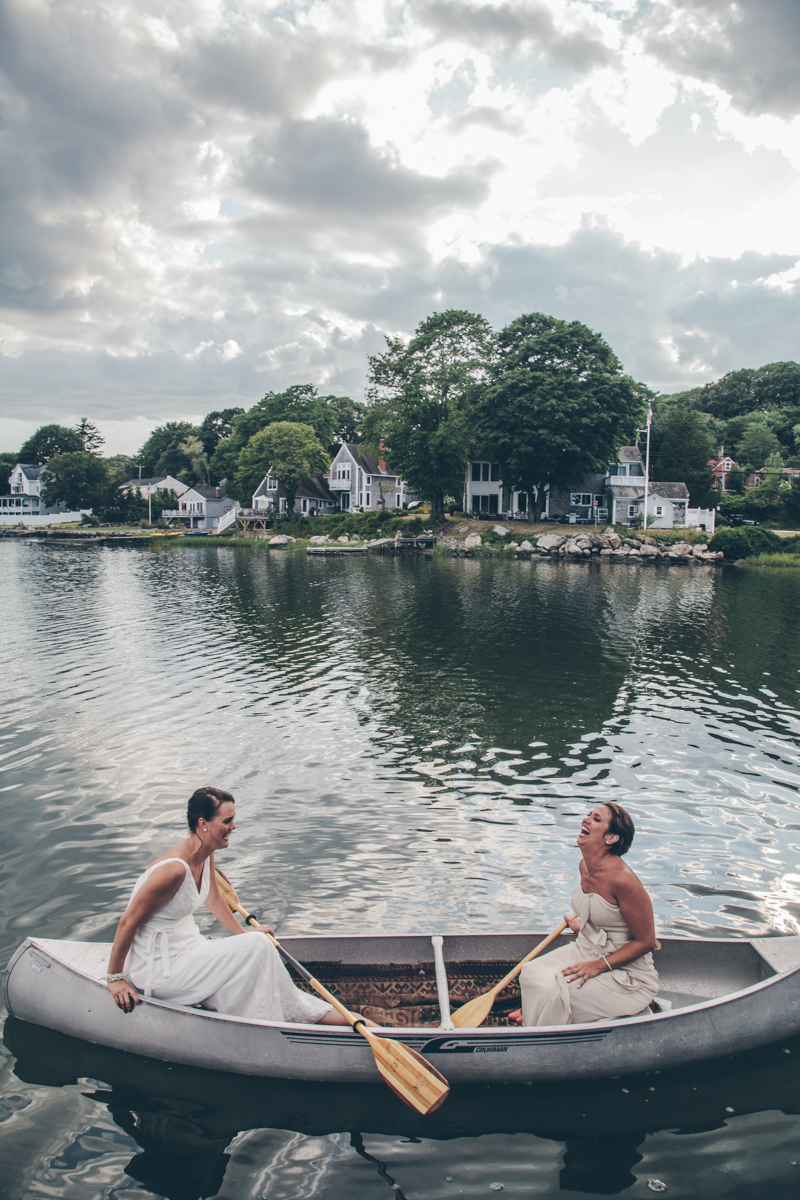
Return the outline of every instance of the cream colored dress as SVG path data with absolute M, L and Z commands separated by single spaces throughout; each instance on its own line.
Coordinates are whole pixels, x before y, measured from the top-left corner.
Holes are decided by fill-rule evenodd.
M 280 1022 L 318 1022 L 331 1007 L 327 1002 L 296 989 L 272 942 L 257 930 L 248 930 L 246 934 L 213 940 L 202 937 L 192 914 L 207 898 L 210 884 L 209 861 L 204 862 L 199 891 L 188 863 L 178 857 L 153 864 L 137 879 L 130 900 L 158 866 L 168 862 L 179 862 L 185 867 L 185 877 L 176 893 L 138 928 L 125 965 L 125 974 L 136 989 L 146 995 L 188 1006 L 200 1006 L 221 1013 Z
M 596 893 L 585 893 L 579 885 L 572 894 L 573 910 L 581 921 L 581 928 L 575 943 L 548 953 L 523 966 L 520 976 L 524 1026 L 572 1024 L 635 1015 L 645 1010 L 657 994 L 659 981 L 650 952 L 620 967 L 588 980 L 579 988 L 577 983 L 568 983 L 561 971 L 569 965 L 610 956 L 633 939 L 618 907 Z

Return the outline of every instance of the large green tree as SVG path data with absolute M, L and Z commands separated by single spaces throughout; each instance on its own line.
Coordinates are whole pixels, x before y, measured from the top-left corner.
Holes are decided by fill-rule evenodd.
M 683 482 L 688 486 L 691 506 L 703 506 L 710 502 L 713 492 L 713 474 L 708 464 L 713 449 L 701 414 L 676 403 L 670 410 L 664 430 L 658 456 L 652 464 L 650 474 L 652 479 L 663 482 Z
M 780 452 L 781 444 L 777 435 L 766 420 L 755 419 L 748 422 L 735 449 L 737 463 L 759 470 L 763 467 L 770 456 Z
M 497 353 L 495 335 L 485 318 L 460 309 L 433 314 L 419 325 L 408 345 L 398 338 L 387 338 L 387 351 L 369 359 L 369 406 L 364 417 L 364 434 L 373 452 L 383 438 L 393 467 L 422 497 L 430 501 L 435 516 L 444 516 L 444 496 L 461 494 L 472 433 L 470 399 L 475 388 L 487 381 Z
M 322 445 L 332 447 L 336 442 L 357 440 L 363 408 L 346 397 L 320 394 L 313 384 L 298 384 L 278 393 L 270 392 L 248 410 L 240 412 L 234 421 L 230 433 L 219 441 L 210 464 L 211 477 L 218 479 L 234 479 L 241 452 L 255 434 L 270 425 L 281 422 L 299 423 L 310 426 Z
M 156 427 L 138 452 L 137 461 L 142 467 L 142 477 L 151 478 L 160 475 L 169 474 L 187 483 L 202 482 L 196 475 L 189 457 L 180 447 L 190 437 L 198 437 L 199 429 L 189 422 L 179 421 L 172 421 Z
M 17 461 L 30 464 L 45 464 L 54 456 L 84 449 L 82 440 L 78 432 L 74 429 L 56 424 L 48 424 L 40 427 L 21 447 Z
M 249 504 L 253 493 L 269 470 L 281 481 L 286 492 L 287 508 L 290 513 L 293 508 L 297 489 L 304 477 L 326 470 L 330 464 L 330 459 L 312 427 L 301 423 L 282 421 L 271 424 L 253 435 L 241 452 L 235 477 L 233 493 L 244 505 Z
M 605 471 L 620 445 L 633 441 L 636 429 L 644 414 L 648 390 L 624 374 L 619 361 L 603 338 L 578 321 L 568 322 L 540 313 L 531 313 L 515 320 L 499 334 L 500 354 L 489 383 L 475 394 L 476 451 L 498 463 L 504 485 L 528 492 L 542 508 L 546 490 L 573 488 L 584 473 Z
M 222 410 L 212 411 L 205 416 L 199 428 L 199 435 L 205 453 L 210 460 L 220 442 L 231 435 L 236 418 L 245 412 L 242 407 L 233 407 Z
M 63 504 L 72 511 L 83 509 L 102 508 L 105 504 L 109 481 L 105 464 L 97 455 L 82 451 L 74 451 L 56 455 L 48 461 L 43 477 L 42 495 L 47 506 Z

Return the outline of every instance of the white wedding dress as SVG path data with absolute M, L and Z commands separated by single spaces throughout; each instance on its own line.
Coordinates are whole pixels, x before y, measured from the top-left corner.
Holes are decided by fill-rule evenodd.
M 156 868 L 168 862 L 179 862 L 185 867 L 185 877 L 176 893 L 138 928 L 125 964 L 125 973 L 135 988 L 146 995 L 188 1006 L 198 1005 L 216 1012 L 271 1021 L 316 1023 L 331 1009 L 329 1003 L 296 989 L 272 942 L 257 930 L 216 940 L 203 938 L 192 915 L 207 897 L 210 883 L 208 861 L 204 862 L 199 891 L 188 863 L 178 857 L 153 863 L 136 881 L 130 900 Z

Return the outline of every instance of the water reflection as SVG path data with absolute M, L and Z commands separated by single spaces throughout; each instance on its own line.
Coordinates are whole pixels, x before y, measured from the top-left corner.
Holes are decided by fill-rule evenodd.
M 186 795 L 196 784 L 213 780 L 233 789 L 239 802 L 239 838 L 227 864 L 244 901 L 286 933 L 520 930 L 553 926 L 575 881 L 574 827 L 587 805 L 610 796 L 631 807 L 639 829 L 631 861 L 651 891 L 662 931 L 735 937 L 800 930 L 800 742 L 797 710 L 800 639 L 797 580 L 788 572 L 645 569 L 568 564 L 424 559 L 325 559 L 212 546 L 67 550 L 1 543 L 0 596 L 7 617 L 0 655 L 0 956 L 5 960 L 26 934 L 108 940 L 135 875 L 179 832 Z M 17 1195 L 62 1192 L 80 1200 L 121 1188 L 151 1190 L 180 1149 L 156 1151 L 161 1132 L 187 1121 L 208 1152 L 191 1187 L 276 1199 L 313 1184 L 356 1196 L 391 1186 L 349 1140 L 354 1132 L 407 1197 L 485 1193 L 502 1164 L 508 1192 L 572 1190 L 603 1173 L 593 1138 L 616 1134 L 647 1140 L 622 1144 L 605 1174 L 614 1182 L 671 1172 L 670 1194 L 697 1194 L 687 1158 L 732 1153 L 728 1127 L 733 1119 L 749 1164 L 780 1189 L 799 1099 L 785 1073 L 786 1054 L 768 1080 L 753 1058 L 710 1097 L 704 1078 L 674 1093 L 646 1087 L 575 1094 L 498 1089 L 490 1107 L 479 1097 L 480 1129 L 469 1123 L 469 1100 L 454 1097 L 436 1130 L 421 1129 L 377 1098 L 244 1081 L 195 1080 L 188 1095 L 153 1079 L 110 1075 L 107 1063 L 77 1071 L 105 1085 L 19 1083 L 6 1059 L 0 1069 L 0 1151 L 15 1138 Z M 680 1151 L 665 1129 L 687 1125 Z
M 410 1111 L 383 1087 L 316 1085 L 229 1075 L 149 1060 L 95 1046 L 8 1017 L 3 1038 L 16 1060 L 15 1075 L 36 1093 L 43 1087 L 79 1090 L 83 1101 L 110 1115 L 113 1127 L 89 1113 L 78 1131 L 48 1159 L 46 1170 L 56 1179 L 115 1169 L 169 1200 L 189 1200 L 212 1195 L 313 1197 L 341 1187 L 354 1171 L 363 1184 L 370 1178 L 406 1195 L 417 1194 L 419 1171 L 442 1161 L 461 1174 L 462 1195 L 485 1190 L 488 1146 L 494 1151 L 494 1169 L 520 1177 L 546 1171 L 562 1190 L 616 1195 L 644 1177 L 638 1166 L 650 1153 L 647 1145 L 670 1132 L 674 1160 L 686 1151 L 673 1140 L 717 1131 L 740 1156 L 748 1118 L 780 1109 L 789 1121 L 800 1111 L 800 1039 L 696 1067 L 592 1082 L 456 1088 L 443 1109 L 425 1119 Z M 498 1145 L 514 1144 L 510 1163 L 495 1156 Z M 484 1164 L 481 1171 L 463 1170 L 467 1162 Z

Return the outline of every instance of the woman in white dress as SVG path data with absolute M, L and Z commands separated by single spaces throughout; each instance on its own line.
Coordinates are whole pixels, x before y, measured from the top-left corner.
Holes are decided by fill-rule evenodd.
M 142 995 L 243 1017 L 279 1021 L 337 1024 L 347 1023 L 326 1001 L 296 989 L 272 942 L 259 929 L 241 928 L 217 889 L 214 852 L 226 849 L 235 826 L 235 800 L 230 793 L 210 786 L 198 789 L 189 800 L 187 816 L 190 834 L 153 862 L 136 882 L 128 906 L 120 919 L 111 953 L 106 983 L 121 1011 L 132 1012 Z M 192 915 L 202 902 L 235 937 L 213 940 L 202 937 Z
M 510 1014 L 510 1020 L 524 1026 L 573 1024 L 635 1015 L 646 1010 L 658 992 L 658 978 L 651 952 L 657 946 L 651 901 L 642 883 L 622 859 L 632 843 L 635 830 L 629 814 L 615 803 L 598 804 L 582 822 L 577 842 L 581 850 L 580 882 L 572 894 L 574 918 L 566 918 L 573 932 L 578 935 L 576 942 L 541 956 L 523 967 L 520 975 L 522 1008 Z

